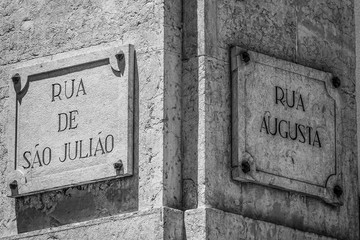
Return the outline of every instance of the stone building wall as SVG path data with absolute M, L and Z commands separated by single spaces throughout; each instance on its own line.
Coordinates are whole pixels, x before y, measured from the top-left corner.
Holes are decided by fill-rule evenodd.
M 359 239 L 359 221 L 358 196 L 355 85 L 355 36 L 354 1 L 326 0 L 277 0 L 129 0 L 13 1 L 3 0 L 0 6 L 0 128 L 0 238 L 17 239 L 223 239 Z M 8 175 L 11 170 L 8 141 L 10 121 L 7 116 L 10 110 L 9 97 L 13 88 L 9 73 L 11 69 L 67 57 L 106 47 L 131 44 L 135 47 L 135 88 L 134 167 L 132 176 L 40 193 L 14 199 L 9 197 Z M 241 183 L 232 179 L 232 128 L 231 117 L 232 97 L 230 48 L 237 46 L 332 74 L 342 81 L 339 89 L 342 135 L 338 137 L 342 145 L 343 205 L 334 207 L 321 200 L 298 193 L 250 183 Z
M 179 156 L 180 132 L 179 116 L 180 112 L 180 86 L 178 82 L 181 76 L 181 59 L 180 4 L 175 1 L 109 1 L 1 1 L 1 105 L 1 157 L 3 164 L 1 163 L 0 236 L 6 236 L 18 232 L 24 232 L 115 215 L 120 213 L 165 206 L 179 207 L 181 199 L 180 176 L 181 165 Z M 10 123 L 7 118 L 9 90 L 12 91 L 12 84 L 8 74 L 8 69 L 49 60 L 55 55 L 58 59 L 89 51 L 89 47 L 102 48 L 110 44 L 120 45 L 131 44 L 135 45 L 137 70 L 136 118 L 137 124 L 136 130 L 134 172 L 133 176 L 112 181 L 102 182 L 15 199 L 7 198 L 8 185 L 6 176 L 10 170 L 5 163 L 13 158 L 7 154 L 6 132 Z
M 184 14 L 189 14 L 184 23 L 184 88 L 184 119 L 183 138 L 190 141 L 196 141 L 188 148 L 184 147 L 184 162 L 188 163 L 183 170 L 183 177 L 188 182 L 184 186 L 185 204 L 190 208 L 210 206 L 221 210 L 302 230 L 342 239 L 358 239 L 357 164 L 355 92 L 355 57 L 354 8 L 352 1 L 254 1 L 214 1 L 197 1 L 197 7 L 190 1 L 184 5 Z M 341 116 L 344 130 L 342 159 L 345 182 L 344 189 L 346 201 L 340 208 L 334 208 L 312 198 L 299 194 L 251 184 L 240 184 L 230 179 L 231 171 L 231 103 L 230 62 L 230 46 L 238 46 L 292 62 L 331 73 L 341 79 Z M 194 101 L 193 94 L 199 95 Z

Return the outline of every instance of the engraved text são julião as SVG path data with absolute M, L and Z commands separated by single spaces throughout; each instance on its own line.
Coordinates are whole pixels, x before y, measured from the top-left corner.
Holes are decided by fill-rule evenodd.
M 73 161 L 77 159 L 82 159 L 94 157 L 112 152 L 114 148 L 114 136 L 111 134 L 104 136 L 99 135 L 95 137 L 91 137 L 87 139 L 81 139 L 71 142 L 65 142 L 60 149 L 61 154 L 56 154 L 54 149 L 48 146 L 41 149 L 37 143 L 35 146 L 35 150 L 31 151 L 26 151 L 22 153 L 23 160 L 20 164 L 24 169 L 42 167 L 49 165 L 55 161 L 58 161 L 62 163 L 69 161 Z M 50 101 L 54 103 L 58 101 L 65 101 L 68 99 L 81 97 L 87 95 L 87 91 L 82 79 L 70 79 L 72 80 L 67 80 L 62 83 L 57 83 L 51 84 L 51 97 Z M 78 119 L 81 112 L 77 109 L 72 109 L 64 112 L 58 113 L 58 128 L 54 130 L 54 134 L 66 131 L 75 131 L 79 125 Z

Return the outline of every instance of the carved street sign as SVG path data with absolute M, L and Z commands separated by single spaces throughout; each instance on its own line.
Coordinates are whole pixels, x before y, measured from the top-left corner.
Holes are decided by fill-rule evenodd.
M 232 110 L 232 131 L 233 140 L 232 151 L 233 179 L 243 182 L 252 182 L 302 193 L 320 198 L 331 204 L 341 204 L 341 193 L 342 185 L 340 167 L 341 142 L 339 140 L 341 135 L 340 112 L 339 114 L 340 99 L 331 74 L 267 56 L 235 47 L 232 51 L 232 89 L 233 93 Z
M 10 119 L 13 127 L 10 138 L 11 151 L 9 155 L 12 160 L 11 166 L 14 170 L 8 179 L 13 197 L 41 191 L 95 181 L 99 180 L 132 175 L 133 159 L 134 69 L 134 50 L 132 45 L 119 47 L 112 47 L 54 60 L 45 60 L 37 64 L 26 66 L 12 70 L 11 75 L 13 87 L 11 93 L 10 105 L 12 109 Z

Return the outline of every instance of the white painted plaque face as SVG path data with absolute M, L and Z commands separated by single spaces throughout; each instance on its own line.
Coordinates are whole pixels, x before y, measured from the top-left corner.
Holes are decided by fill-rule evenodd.
M 312 69 L 257 53 L 249 51 L 244 54 L 245 50 L 235 47 L 232 51 L 233 118 L 233 178 L 240 181 L 248 181 L 299 192 L 321 198 L 327 202 L 334 204 L 340 204 L 341 196 L 335 193 L 341 185 L 339 161 L 340 145 L 337 141 L 337 137 L 340 133 L 339 97 L 335 89 L 331 84 L 331 74 Z
M 14 146 L 13 174 L 8 178 L 11 183 L 17 182 L 17 188 L 12 190 L 13 196 L 18 196 L 46 190 L 104 179 L 132 175 L 133 149 L 133 131 L 134 51 L 132 46 L 127 46 L 104 49 L 53 61 L 49 61 L 23 68 L 13 70 L 11 74 L 14 86 L 12 94 L 12 101 L 14 120 L 14 128 L 12 141 Z

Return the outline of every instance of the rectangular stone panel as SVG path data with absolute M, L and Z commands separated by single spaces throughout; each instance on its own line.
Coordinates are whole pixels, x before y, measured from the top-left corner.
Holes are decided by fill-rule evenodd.
M 108 179 L 132 175 L 133 169 L 134 73 L 134 48 L 130 45 L 116 47 L 111 47 L 90 51 L 84 54 L 73 54 L 68 57 L 55 60 L 45 60 L 33 65 L 29 65 L 13 69 L 8 77 L 12 79 L 10 90 L 10 121 L 11 127 L 9 139 L 9 155 L 11 160 L 10 167 L 14 170 L 7 177 L 12 197 L 20 196 L 47 190 Z
M 341 135 L 340 112 L 339 114 L 340 99 L 331 74 L 236 47 L 231 50 L 232 86 L 232 130 L 233 141 L 232 148 L 233 169 L 232 175 L 235 180 L 246 182 L 253 182 L 269 186 L 298 192 L 320 198 L 329 203 L 337 205 L 342 203 L 341 192 L 342 186 L 340 161 L 341 145 L 339 141 Z

